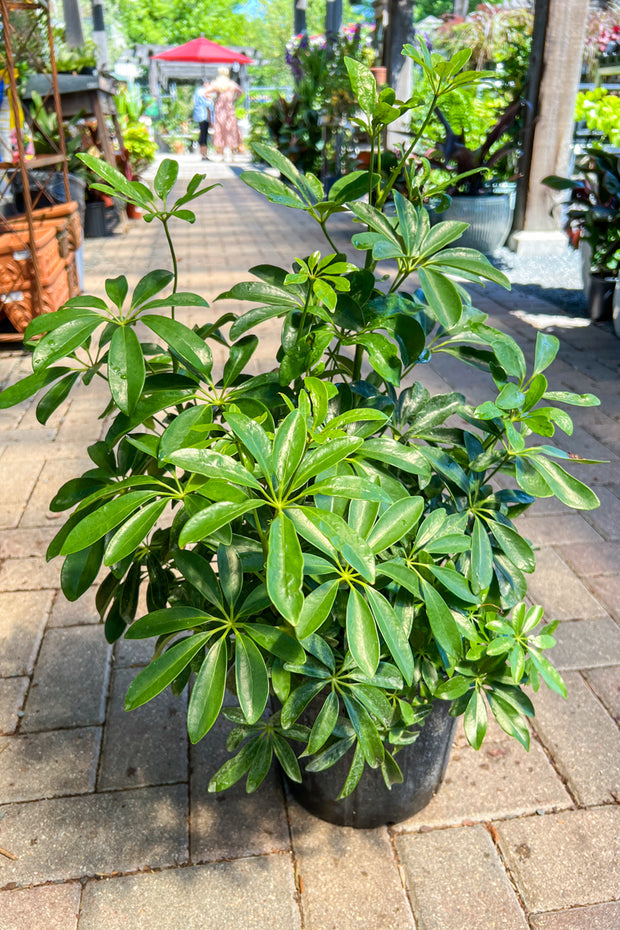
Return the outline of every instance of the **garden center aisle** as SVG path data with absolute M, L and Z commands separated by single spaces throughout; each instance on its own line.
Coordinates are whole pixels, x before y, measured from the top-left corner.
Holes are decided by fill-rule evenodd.
M 45 563 L 44 552 L 59 523 L 47 504 L 59 485 L 85 468 L 84 441 L 102 434 L 101 399 L 80 390 L 41 428 L 31 402 L 0 413 L 0 805 L 0 930 L 406 930 L 528 930 L 608 930 L 620 926 L 619 735 L 616 720 L 620 715 L 620 346 L 610 329 L 575 320 L 536 296 L 472 287 L 476 305 L 531 352 L 538 328 L 559 334 L 563 343 L 551 375 L 559 388 L 600 395 L 600 408 L 576 409 L 571 451 L 610 463 L 589 467 L 587 477 L 601 498 L 601 509 L 580 515 L 554 500 L 539 502 L 517 525 L 537 548 L 538 567 L 529 594 L 560 622 L 554 659 L 567 681 L 569 700 L 539 692 L 530 754 L 495 727 L 478 754 L 458 735 L 442 790 L 426 809 L 404 824 L 367 831 L 338 828 L 313 818 L 285 796 L 275 774 L 256 794 L 247 796 L 242 785 L 218 796 L 206 793 L 209 776 L 227 757 L 221 728 L 190 749 L 183 722 L 186 702 L 167 693 L 129 715 L 121 709 L 128 684 L 147 659 L 148 641 L 105 643 L 92 596 L 70 605 L 59 591 L 60 562 Z M 218 186 L 196 204 L 197 223 L 176 226 L 182 289 L 201 292 L 212 307 L 179 312 L 182 321 L 203 323 L 239 306 L 230 301 L 213 304 L 215 297 L 262 263 L 284 265 L 322 246 L 314 223 L 301 212 L 271 205 L 237 178 L 243 164 L 208 163 L 205 172 Z M 87 291 L 103 295 L 104 279 L 127 272 L 131 288 L 148 269 L 168 266 L 167 246 L 158 226 L 133 220 L 127 233 L 85 242 Z M 486 376 L 472 367 L 456 384 L 448 355 L 420 369 L 419 379 L 436 390 L 462 390 L 475 402 Z M 16 349 L 0 353 L 0 387 L 28 371 L 28 359 Z M 256 364 L 263 372 L 274 365 L 274 323 L 262 327 Z M 345 247 L 349 220 L 336 215 L 331 223 L 337 243 Z M 195 156 L 182 159 L 182 177 L 205 168 Z

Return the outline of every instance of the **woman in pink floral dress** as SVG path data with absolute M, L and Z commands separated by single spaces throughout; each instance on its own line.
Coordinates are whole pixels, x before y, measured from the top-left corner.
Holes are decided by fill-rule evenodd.
M 214 130 L 213 141 L 217 153 L 223 155 L 225 150 L 229 149 L 232 153 L 236 153 L 242 145 L 242 140 L 238 125 L 234 106 L 235 102 L 242 93 L 241 87 L 229 78 L 228 69 L 223 67 L 218 70 L 218 78 L 207 87 L 206 92 L 215 99 L 214 118 Z

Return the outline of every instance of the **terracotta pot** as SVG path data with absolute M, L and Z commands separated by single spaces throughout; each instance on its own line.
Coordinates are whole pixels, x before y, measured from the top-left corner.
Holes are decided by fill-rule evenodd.
M 387 83 L 387 68 L 383 66 L 378 66 L 369 69 L 374 76 L 378 86 L 380 87 Z
M 128 219 L 135 220 L 142 219 L 143 215 L 142 211 L 137 207 L 133 204 L 129 203 L 128 202 L 126 211 Z

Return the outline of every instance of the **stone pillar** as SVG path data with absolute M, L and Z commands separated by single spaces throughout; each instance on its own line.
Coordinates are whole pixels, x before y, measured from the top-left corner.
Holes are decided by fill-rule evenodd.
M 519 185 L 511 246 L 521 250 L 521 244 L 540 238 L 540 234 L 558 232 L 559 217 L 550 213 L 555 201 L 552 192 L 541 184 L 543 177 L 552 174 L 565 175 L 568 170 L 573 129 L 575 101 L 581 72 L 582 53 L 588 0 L 536 0 L 533 45 L 528 82 L 528 100 L 531 107 L 527 122 L 521 165 L 522 178 Z

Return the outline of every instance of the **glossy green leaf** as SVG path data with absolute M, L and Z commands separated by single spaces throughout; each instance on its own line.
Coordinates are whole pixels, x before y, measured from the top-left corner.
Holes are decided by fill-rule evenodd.
M 328 581 L 313 590 L 304 600 L 303 607 L 296 625 L 296 632 L 299 639 L 303 639 L 319 629 L 330 615 L 338 589 L 338 581 Z
M 375 77 L 366 65 L 361 62 L 345 56 L 344 61 L 348 74 L 352 89 L 360 107 L 367 115 L 372 114 L 377 100 L 377 87 Z
M 253 622 L 243 625 L 243 630 L 261 647 L 284 661 L 295 664 L 302 664 L 306 658 L 304 650 L 297 640 L 280 628 L 261 623 Z
M 177 160 L 166 158 L 161 161 L 155 176 L 153 184 L 155 191 L 160 198 L 165 199 L 172 190 L 177 180 L 179 172 L 179 164 Z
M 285 514 L 279 514 L 271 525 L 269 537 L 269 548 L 266 569 L 267 590 L 272 603 L 285 619 L 294 624 L 299 620 L 304 601 L 302 590 L 303 584 L 303 562 L 301 546 L 294 525 Z
M 517 531 L 498 522 L 492 522 L 490 526 L 493 535 L 504 552 L 517 567 L 525 572 L 533 572 L 535 567 L 535 556 L 531 546 Z
M 258 489 L 262 488 L 260 484 L 250 471 L 232 457 L 221 453 L 203 449 L 189 449 L 176 450 L 167 457 L 167 461 L 189 472 L 215 478 L 222 478 L 233 484 Z
M 208 791 L 213 792 L 226 790 L 240 780 L 246 773 L 254 762 L 260 747 L 260 738 L 257 737 L 245 744 L 236 756 L 226 762 L 215 774 L 211 779 L 208 786 Z
M 337 695 L 334 691 L 330 691 L 322 707 L 317 716 L 312 728 L 308 742 L 306 752 L 309 754 L 314 754 L 320 750 L 331 735 L 337 722 L 339 714 L 339 703 Z
M 292 477 L 302 459 L 306 445 L 306 425 L 299 409 L 290 412 L 279 426 L 275 433 L 273 447 L 273 465 L 275 474 L 280 486 L 285 486 Z
M 462 649 L 461 635 L 457 624 L 446 602 L 431 584 L 422 579 L 421 586 L 429 622 L 434 639 L 450 658 L 456 659 L 461 655 Z
M 278 732 L 274 730 L 271 735 L 274 750 L 277 758 L 288 778 L 297 783 L 301 783 L 302 778 L 298 762 L 294 752 L 286 740 Z
M 543 479 L 546 484 L 556 497 L 568 506 L 578 510 L 592 510 L 597 508 L 600 504 L 598 497 L 588 486 L 566 472 L 558 463 L 550 461 L 539 455 L 534 455 L 529 458 L 530 463 Z
M 192 607 L 170 607 L 154 611 L 136 620 L 126 632 L 125 639 L 142 639 L 160 636 L 181 631 L 190 630 L 209 622 L 210 618 L 205 612 Z
M 267 703 L 269 687 L 267 670 L 262 655 L 252 640 L 237 631 L 235 642 L 235 679 L 238 699 L 245 717 L 250 724 L 255 723 L 261 716 Z
M 213 361 L 211 352 L 206 342 L 197 334 L 180 322 L 163 316 L 144 314 L 140 319 L 148 328 L 161 338 L 178 357 L 189 364 L 204 377 L 210 378 Z
M 349 718 L 354 729 L 366 761 L 371 768 L 378 768 L 384 760 L 384 750 L 383 743 L 376 726 L 364 706 L 353 697 L 343 693 L 342 698 Z
M 258 345 L 258 338 L 254 335 L 248 335 L 243 337 L 231 345 L 228 351 L 228 357 L 225 363 L 223 373 L 223 386 L 227 387 L 234 383 L 235 379 L 242 373 L 255 352 Z
M 474 749 L 479 749 L 486 733 L 487 727 L 487 714 L 486 705 L 481 692 L 475 689 L 472 693 L 466 708 L 464 718 L 464 730 L 467 740 Z
M 49 418 L 58 408 L 68 396 L 79 377 L 79 372 L 75 372 L 65 376 L 50 388 L 37 404 L 36 413 L 37 422 L 45 424 Z
M 37 343 L 34 350 L 32 363 L 35 373 L 43 368 L 47 368 L 63 358 L 70 355 L 77 348 L 85 344 L 95 330 L 102 322 L 101 316 L 93 313 L 87 317 L 82 315 L 66 323 L 44 336 Z
M 111 538 L 106 548 L 104 558 L 104 564 L 109 567 L 135 552 L 146 536 L 155 525 L 168 504 L 168 499 L 151 502 L 128 518 Z
M 201 445 L 208 434 L 205 429 L 213 420 L 212 408 L 205 405 L 195 405 L 184 410 L 174 418 L 172 422 L 165 430 L 161 436 L 158 451 L 158 459 L 165 462 L 170 454 L 181 449 Z
M 534 368 L 533 373 L 536 375 L 546 370 L 555 358 L 559 349 L 560 343 L 559 339 L 555 336 L 538 330 L 536 337 L 536 342 Z
M 264 195 L 270 202 L 283 205 L 292 208 L 305 210 L 307 205 L 301 197 L 280 180 L 264 173 L 253 170 L 246 170 L 241 175 L 241 180 L 253 189 Z
M 64 367 L 42 369 L 16 382 L 0 392 L 0 409 L 5 409 L 18 404 L 35 394 L 40 390 L 59 378 L 70 373 L 71 369 Z
M 172 282 L 174 274 L 167 270 L 157 269 L 150 272 L 141 279 L 136 286 L 132 295 L 131 306 L 132 310 L 142 305 L 150 300 Z
M 311 701 L 322 691 L 325 686 L 325 680 L 317 681 L 306 681 L 292 692 L 284 704 L 281 713 L 281 723 L 283 728 L 287 729 L 291 727 L 299 717 Z
M 227 663 L 227 643 L 225 635 L 217 641 L 209 650 L 201 666 L 192 689 L 188 705 L 187 718 L 187 727 L 191 742 L 196 743 L 205 736 L 217 720 L 223 703 L 226 685 Z
M 239 413 L 226 413 L 225 419 L 229 424 L 234 433 L 246 447 L 256 461 L 265 477 L 270 478 L 272 470 L 271 457 L 271 444 L 263 427 L 251 418 Z
M 108 278 L 105 282 L 105 287 L 106 293 L 111 302 L 114 303 L 119 310 L 121 309 L 128 293 L 128 283 L 127 279 L 124 275 L 120 275 L 115 278 Z
M 294 483 L 296 488 L 301 486 L 317 475 L 332 468 L 337 464 L 355 453 L 363 444 L 363 439 L 351 437 L 333 439 L 318 448 L 313 450 L 304 457 L 295 475 Z
M 346 618 L 346 629 L 348 646 L 352 655 L 360 669 L 369 677 L 373 676 L 378 666 L 380 654 L 380 646 L 375 621 L 366 600 L 356 588 L 351 588 L 348 600 Z
M 199 592 L 210 604 L 223 610 L 222 593 L 215 573 L 209 562 L 195 551 L 189 550 L 181 550 L 174 553 L 174 564 L 182 574 L 185 580 Z
M 84 594 L 97 578 L 102 562 L 104 545 L 102 539 L 87 548 L 67 556 L 62 566 L 60 578 L 62 591 L 68 601 L 76 601 Z
M 329 542 L 334 549 L 368 582 L 374 582 L 375 576 L 375 561 L 374 556 L 367 542 L 360 537 L 338 514 L 313 508 L 304 507 L 299 509 L 306 518 Z M 303 530 L 299 530 L 304 535 Z
M 208 634 L 198 634 L 178 642 L 142 670 L 133 681 L 128 690 L 125 701 L 125 710 L 130 711 L 146 703 L 164 690 L 183 670 L 208 640 Z
M 448 330 L 459 322 L 462 312 L 462 302 L 461 297 L 454 283 L 444 275 L 427 266 L 418 269 L 420 281 L 427 303 L 437 321 Z
M 369 479 L 352 476 L 338 476 L 333 478 L 321 480 L 307 489 L 307 493 L 314 496 L 321 495 L 344 498 L 351 500 L 360 500 L 381 503 L 390 503 L 391 499 L 387 492 Z
M 258 500 L 248 500 L 243 503 L 236 503 L 218 502 L 211 505 L 190 518 L 181 530 L 179 537 L 179 544 L 182 548 L 187 545 L 207 538 L 239 517 L 251 512 L 261 506 L 265 502 Z
M 423 512 L 424 502 L 421 497 L 408 497 L 395 502 L 382 514 L 366 540 L 375 554 L 388 548 L 401 540 L 416 527 Z
M 111 394 L 118 407 L 126 414 L 132 413 L 141 395 L 145 380 L 145 367 L 141 344 L 132 328 L 125 326 L 116 328 L 111 340 L 108 358 L 108 378 Z
M 489 587 L 493 574 L 493 553 L 485 526 L 480 518 L 475 517 L 472 531 L 470 580 L 475 590 L 482 591 Z
M 366 595 L 378 627 L 385 642 L 395 662 L 408 685 L 412 684 L 414 669 L 414 660 L 406 633 L 401 624 L 399 619 L 391 605 L 381 593 L 372 587 L 366 587 Z
M 273 755 L 273 747 L 270 739 L 265 736 L 262 736 L 258 745 L 258 748 L 249 770 L 246 782 L 246 792 L 251 793 L 259 787 L 267 775 L 271 766 Z
M 66 555 L 88 547 L 101 538 L 125 520 L 142 505 L 156 497 L 158 492 L 153 490 L 143 490 L 141 491 L 131 491 L 113 500 L 106 502 L 93 512 L 86 515 L 71 529 L 63 543 L 59 554 Z
M 352 794 L 359 782 L 364 770 L 364 763 L 365 759 L 363 750 L 361 744 L 358 743 L 349 769 L 348 774 L 342 789 L 336 800 L 340 800 Z

